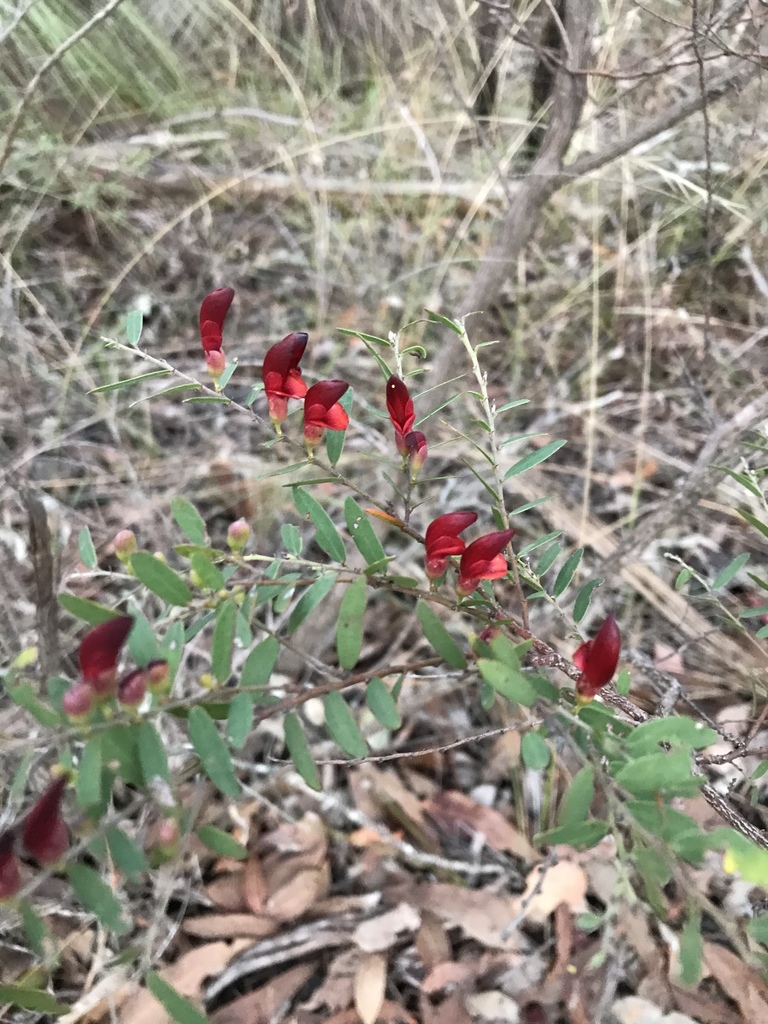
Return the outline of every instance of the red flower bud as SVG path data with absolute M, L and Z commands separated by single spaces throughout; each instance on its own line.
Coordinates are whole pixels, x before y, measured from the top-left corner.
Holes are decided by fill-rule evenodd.
M 482 579 L 496 579 L 505 576 L 508 570 L 508 566 L 502 552 L 516 532 L 512 529 L 489 533 L 479 538 L 467 547 L 461 557 L 456 589 L 459 596 L 467 596 L 472 594 Z
M 137 542 L 135 534 L 130 529 L 125 529 L 118 532 L 115 536 L 113 543 L 115 553 L 119 560 L 124 563 L 128 563 L 131 557 L 137 550 Z
M 465 549 L 465 542 L 457 536 L 478 519 L 477 514 L 469 511 L 461 511 L 442 515 L 433 521 L 427 528 L 425 539 L 426 562 L 425 566 L 427 575 L 430 580 L 438 579 L 446 573 L 449 556 L 461 554 Z
M 415 420 L 414 406 L 407 387 L 401 379 L 394 375 L 388 379 L 386 387 L 386 402 L 389 415 L 395 431 L 395 439 L 398 452 L 405 457 L 409 452 L 406 442 L 406 435 L 412 431 Z
M 411 477 L 414 482 L 427 457 L 428 453 L 428 449 L 425 435 L 419 431 L 412 431 L 405 435 L 404 441 L 408 456 L 411 468 Z
M 580 696 L 589 699 L 593 698 L 597 692 L 611 680 L 617 668 L 621 645 L 621 635 L 614 614 L 610 613 L 601 626 L 594 638 L 581 644 L 574 653 L 573 662 L 582 672 L 576 684 L 577 691 Z
M 132 616 L 126 615 L 110 619 L 90 630 L 82 640 L 79 650 L 79 661 L 81 673 L 81 681 L 91 686 L 96 693 L 103 696 L 114 692 L 117 664 L 121 650 L 135 622 Z
M 135 708 L 139 706 L 144 698 L 147 690 L 147 669 L 138 668 L 129 672 L 118 682 L 117 691 L 117 700 L 126 707 Z
M 62 695 L 62 710 L 72 720 L 78 722 L 84 722 L 88 720 L 97 700 L 97 694 L 89 684 L 81 681 L 74 684 Z
M 224 322 L 236 292 L 228 287 L 215 290 L 207 295 L 202 302 L 199 315 L 199 323 L 203 350 L 206 354 L 221 349 Z
M 303 398 L 307 393 L 307 386 L 302 377 L 299 365 L 308 341 L 308 335 L 303 332 L 293 332 L 271 347 L 266 353 L 262 367 L 262 377 L 269 406 L 270 418 L 279 435 L 280 426 L 287 416 L 287 404 L 289 398 Z
M 349 424 L 348 414 L 340 404 L 339 400 L 349 387 L 347 382 L 339 380 L 329 380 L 316 383 L 306 392 L 304 408 L 304 442 L 310 449 L 319 444 L 325 429 L 344 430 Z
M 151 692 L 156 695 L 164 694 L 168 692 L 171 686 L 171 682 L 168 662 L 164 660 L 156 659 L 149 662 L 145 669 L 148 687 Z
M 0 901 L 8 899 L 17 893 L 22 885 L 19 862 L 14 852 L 15 836 L 14 831 L 8 830 L 0 834 Z
M 27 852 L 41 864 L 54 863 L 60 859 L 68 847 L 68 836 L 67 829 L 61 814 L 61 801 L 68 781 L 66 776 L 61 776 L 52 783 L 29 811 L 21 827 L 21 836 L 23 845 Z
M 251 535 L 251 529 L 248 523 L 244 519 L 240 519 L 230 524 L 227 534 L 227 544 L 233 552 L 241 552 L 245 547 Z

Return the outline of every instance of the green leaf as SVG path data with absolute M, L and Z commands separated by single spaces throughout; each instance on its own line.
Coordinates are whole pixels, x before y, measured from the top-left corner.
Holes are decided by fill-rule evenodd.
M 527 545 L 518 551 L 518 557 L 522 557 L 526 556 L 535 550 L 547 544 L 563 535 L 563 530 L 559 531 L 554 531 L 541 537 Z
M 187 585 L 176 572 L 155 556 L 146 552 L 137 552 L 132 556 L 131 563 L 135 575 L 148 589 L 170 605 L 185 606 L 192 601 L 192 594 Z
M 739 555 L 735 558 L 726 566 L 718 572 L 711 584 L 712 591 L 716 591 L 727 585 L 741 570 L 749 560 L 750 554 L 745 552 Z
M 680 591 L 687 582 L 692 578 L 693 574 L 691 570 L 687 568 L 682 568 L 676 579 L 674 586 L 676 591 Z
M 665 753 L 659 752 L 635 758 L 616 772 L 614 776 L 615 780 L 631 794 L 637 796 L 654 796 L 657 792 L 669 795 L 693 795 L 701 786 L 705 780 L 701 777 L 693 777 L 691 769 L 691 755 L 689 750 L 683 749 Z
M 233 360 L 226 364 L 225 368 L 218 381 L 218 386 L 220 390 L 224 389 L 232 377 L 238 365 L 238 360 L 236 356 Z
M 286 746 L 296 769 L 308 786 L 313 790 L 320 791 L 322 787 L 318 771 L 308 747 L 306 739 L 300 722 L 295 712 L 290 712 L 284 718 L 284 737 Z
M 187 499 L 177 496 L 172 499 L 171 508 L 173 519 L 185 535 L 194 545 L 206 545 L 206 526 L 204 520 L 196 508 Z
M 342 454 L 346 434 L 346 430 L 328 430 L 326 434 L 326 453 L 329 461 L 332 466 L 336 466 Z M 354 399 L 354 390 L 351 385 L 346 392 L 340 398 L 339 403 L 349 415 Z
M 127 313 L 125 327 L 128 344 L 134 347 L 138 345 L 143 329 L 143 315 L 141 311 L 137 310 L 133 310 Z
M 135 400 L 129 404 L 128 408 L 132 409 L 146 401 L 150 401 L 164 397 L 172 397 L 190 390 L 200 391 L 201 384 L 191 382 L 174 385 L 153 393 L 145 395 Z
M 247 859 L 247 850 L 227 832 L 210 825 L 202 825 L 196 831 L 196 835 L 209 849 L 221 856 L 242 860 Z
M 620 672 L 615 684 L 618 693 L 624 696 L 629 694 L 631 687 L 631 673 L 626 668 Z
M 302 544 L 299 532 L 295 525 L 291 523 L 286 523 L 281 526 L 281 536 L 282 542 L 287 551 L 296 557 L 301 556 Z
M 306 491 L 300 487 L 293 487 L 294 502 L 300 514 L 305 517 L 309 517 L 316 530 L 316 540 L 321 549 L 337 562 L 342 563 L 346 560 L 346 552 L 343 542 L 330 517 L 323 507 Z
M 505 412 L 524 405 L 529 404 L 530 400 L 528 399 L 517 399 L 506 403 L 503 405 L 495 409 L 495 415 L 500 415 Z
M 451 636 L 430 606 L 423 600 L 419 600 L 417 606 L 417 615 L 425 636 L 438 655 L 450 666 L 457 669 L 464 669 L 467 665 L 466 657 L 457 643 Z
M 581 822 L 558 827 L 538 834 L 534 838 L 535 845 L 548 846 L 554 846 L 564 844 L 572 846 L 576 849 L 590 849 L 599 843 L 610 830 L 607 822 L 597 821 L 583 821 Z
M 754 527 L 764 536 L 768 539 L 768 525 L 747 510 L 743 509 L 738 509 L 739 514 L 749 523 Z
M 768 914 L 763 914 L 753 918 L 746 923 L 747 930 L 754 939 L 764 945 L 768 945 Z
M 75 617 L 91 625 L 98 625 L 113 618 L 119 617 L 123 613 L 103 606 L 94 601 L 69 594 L 60 594 L 58 600 L 61 607 Z
M 188 719 L 190 738 L 204 770 L 213 783 L 225 794 L 235 797 L 240 795 L 240 787 L 234 772 L 230 753 L 216 726 L 210 716 L 200 707 L 195 707 L 190 710 Z
M 580 623 L 587 611 L 594 591 L 605 582 L 603 578 L 598 578 L 589 581 L 581 587 L 577 595 L 574 603 L 573 616 L 575 622 Z
M 544 551 L 539 560 L 536 569 L 536 574 L 540 579 L 547 573 L 559 556 L 561 549 L 559 543 L 554 543 Z
M 274 637 L 270 636 L 262 641 L 249 653 L 242 670 L 240 680 L 240 688 L 264 688 L 268 683 L 279 653 L 279 641 Z
M 718 741 L 717 733 L 699 722 L 686 716 L 668 716 L 641 724 L 627 737 L 626 746 L 631 756 L 636 757 L 642 754 L 651 754 L 658 752 L 658 744 L 663 742 L 692 749 L 702 749 Z
M 23 985 L 9 984 L 0 984 L 0 1003 L 9 1004 L 24 1010 L 58 1016 L 64 1015 L 72 1009 L 69 1005 L 62 1003 L 46 992 Z
M 32 951 L 40 958 L 45 957 L 45 947 L 48 931 L 43 921 L 28 903 L 23 902 L 19 908 L 26 936 Z
M 564 446 L 567 443 L 565 439 L 552 442 L 535 451 L 531 452 L 514 464 L 504 475 L 505 480 L 518 475 L 543 462 Z
M 70 863 L 67 868 L 67 875 L 78 900 L 87 910 L 91 911 L 106 928 L 119 936 L 131 930 L 131 923 L 123 918 L 121 905 L 110 887 L 106 884 L 98 873 L 86 865 L 78 863 Z
M 145 979 L 147 988 L 160 1003 L 172 1019 L 179 1024 L 210 1024 L 209 1018 L 204 1014 L 189 1000 L 181 995 L 155 971 L 149 971 Z
M 211 652 L 211 667 L 215 679 L 222 684 L 228 681 L 231 671 L 231 667 L 236 617 L 238 608 L 233 600 L 226 600 L 217 607 Z
M 88 527 L 84 526 L 79 532 L 78 537 L 78 546 L 81 559 L 86 568 L 93 570 L 97 567 L 98 563 L 97 553 Z
M 84 810 L 99 806 L 102 801 L 102 752 L 101 735 L 97 734 L 87 740 L 82 753 L 78 770 L 76 790 L 78 802 Z
M 558 812 L 557 820 L 559 826 L 569 826 L 578 824 L 586 821 L 595 795 L 594 776 L 594 769 L 590 766 L 586 766 L 578 771 L 565 791 Z
M 536 690 L 520 671 L 511 666 L 495 660 L 480 658 L 477 663 L 482 678 L 497 692 L 511 701 L 528 707 L 532 705 L 537 697 Z
M 35 688 L 30 684 L 24 684 L 6 687 L 7 696 L 17 705 L 25 710 L 44 726 L 48 728 L 52 728 L 61 724 L 62 718 L 60 714 L 37 698 Z
M 148 721 L 144 721 L 137 727 L 138 739 L 137 745 L 139 761 L 146 786 L 150 786 L 153 779 L 158 778 L 170 783 L 170 773 L 165 748 L 154 724 Z
M 131 656 L 138 666 L 143 667 L 153 660 L 161 656 L 161 650 L 153 629 L 149 621 L 135 602 L 131 599 L 128 606 L 128 613 L 134 617 L 134 624 L 129 634 L 127 642 Z
M 288 622 L 287 631 L 290 636 L 325 598 L 337 580 L 337 573 L 324 573 L 312 584 L 306 589 L 292 611 Z
M 386 561 L 387 555 L 365 512 L 351 496 L 345 500 L 344 511 L 345 519 L 349 533 L 356 547 L 369 566 Z
M 326 725 L 331 736 L 340 748 L 352 758 L 364 758 L 368 753 L 368 746 L 343 696 L 337 692 L 331 692 L 326 696 L 324 701 Z
M 150 869 L 144 853 L 118 826 L 112 826 L 106 830 L 105 836 L 110 853 L 117 868 L 125 875 L 129 877 L 139 875 Z
M 550 760 L 550 751 L 549 747 L 543 738 L 537 732 L 526 732 L 523 737 L 521 747 L 521 754 L 523 762 L 527 768 L 536 771 L 540 771 L 546 768 Z
M 366 577 L 359 577 L 348 586 L 343 596 L 338 614 L 336 638 L 337 654 L 341 667 L 347 670 L 353 669 L 358 661 L 362 645 L 365 612 L 368 595 Z
M 227 734 L 230 744 L 238 749 L 242 747 L 250 733 L 252 728 L 255 703 L 253 695 L 249 693 L 238 693 L 229 704 L 227 719 Z
M 703 953 L 703 938 L 701 928 L 701 911 L 691 902 L 689 906 L 685 924 L 680 937 L 680 982 L 685 986 L 695 986 L 701 980 Z
M 220 569 L 210 561 L 210 559 L 200 552 L 195 552 L 190 558 L 190 567 L 199 579 L 201 586 L 209 590 L 217 592 L 225 587 L 226 581 L 224 576 Z
M 392 730 L 400 728 L 401 720 L 397 705 L 392 695 L 382 680 L 377 676 L 370 680 L 366 689 L 366 702 L 369 708 L 378 721 L 386 728 Z
M 172 370 L 154 370 L 140 375 L 103 385 L 88 391 L 89 395 L 109 392 L 137 385 L 151 380 L 169 376 L 172 374 Z
M 663 803 L 659 804 L 654 800 L 633 800 L 626 802 L 625 807 L 628 812 L 642 828 L 663 839 L 677 852 L 694 863 L 699 863 L 707 846 L 708 837 L 701 831 L 691 817 Z
M 584 552 L 582 548 L 578 548 L 568 558 L 561 568 L 556 579 L 552 590 L 553 596 L 560 597 L 569 586 L 580 563 Z
M 446 327 L 459 336 L 464 335 L 464 326 L 459 322 L 427 309 L 425 312 L 429 322 L 442 325 Z
M 145 779 L 139 755 L 138 742 L 138 731 L 136 727 L 123 724 L 117 724 L 110 727 L 101 733 L 102 763 L 111 771 L 117 771 L 119 777 L 130 785 L 139 787 L 145 784 Z

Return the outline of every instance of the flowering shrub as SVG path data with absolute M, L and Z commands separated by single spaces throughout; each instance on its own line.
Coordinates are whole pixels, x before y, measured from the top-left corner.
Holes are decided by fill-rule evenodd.
M 184 835 L 197 827 L 177 801 L 178 785 L 191 774 L 202 774 L 232 799 L 242 791 L 232 758 L 261 720 L 281 715 L 286 751 L 308 787 L 321 786 L 301 710 L 312 688 L 269 693 L 269 682 L 282 645 L 331 593 L 340 587 L 333 683 L 324 689 L 326 730 L 352 762 L 368 755 L 368 743 L 358 723 L 361 690 L 369 711 L 391 735 L 400 728 L 399 681 L 410 666 L 358 667 L 371 605 L 382 611 L 392 595 L 411 608 L 430 657 L 414 656 L 413 665 L 453 672 L 487 712 L 501 705 L 508 728 L 522 732 L 522 757 L 529 771 L 554 773 L 564 746 L 582 763 L 534 839 L 539 848 L 590 848 L 612 833 L 617 839 L 650 901 L 680 860 L 698 866 L 709 848 L 724 851 L 730 865 L 751 879 L 768 877 L 768 846 L 707 783 L 703 750 L 719 738 L 714 729 L 674 712 L 675 700 L 659 714 L 643 710 L 632 698 L 628 671 L 619 673 L 621 652 L 620 607 L 609 608 L 599 628 L 580 629 L 603 579 L 579 580 L 582 550 L 569 552 L 551 581 L 549 573 L 564 552 L 556 534 L 516 546 L 503 484 L 553 455 L 565 442 L 553 441 L 503 466 L 503 418 L 521 402 L 494 405 L 464 323 L 429 314 L 430 321 L 458 336 L 476 379 L 472 395 L 482 409 L 480 440 L 471 442 L 483 458 L 478 477 L 490 501 L 479 511 L 455 508 L 429 521 L 420 509 L 434 483 L 423 475 L 431 426 L 416 431 L 416 402 L 404 380 L 403 362 L 411 355 L 398 339 L 360 335 L 383 373 L 379 401 L 395 431 L 390 456 L 402 475 L 384 490 L 369 491 L 346 478 L 340 465 L 344 431 L 355 428 L 349 384 L 341 379 L 306 383 L 299 366 L 309 340 L 306 332 L 293 332 L 265 351 L 262 368 L 263 399 L 255 388 L 244 405 L 223 393 L 235 369 L 222 352 L 224 325 L 235 291 L 222 287 L 204 298 L 199 313 L 200 338 L 214 388 L 192 381 L 200 396 L 259 422 L 296 456 L 303 475 L 289 485 L 303 533 L 290 522 L 283 525 L 281 550 L 254 551 L 250 523 L 239 519 L 228 528 L 225 550 L 211 543 L 204 520 L 190 502 L 178 496 L 170 506 L 181 541 L 165 556 L 141 549 L 133 532 L 124 528 L 114 537 L 114 551 L 133 593 L 121 610 L 63 593 L 61 605 L 89 626 L 80 639 L 77 679 L 52 679 L 43 700 L 25 678 L 25 665 L 12 666 L 5 683 L 9 697 L 62 739 L 58 776 L 22 817 L 0 833 L 0 898 L 22 900 L 33 894 L 43 869 L 64 860 L 76 894 L 115 935 L 131 930 L 119 898 L 97 870 L 77 860 L 65 817 L 77 836 L 96 834 L 124 879 L 178 854 Z M 170 767 L 160 728 L 167 715 L 184 724 L 197 760 L 182 769 Z M 124 830 L 112 796 L 117 783 L 143 800 L 152 828 L 134 837 Z M 676 798 L 701 792 L 728 823 L 708 832 L 672 806 Z M 528 612 L 532 601 L 546 602 L 568 625 L 562 646 L 531 631 Z M 395 568 L 403 538 L 424 546 L 424 571 L 414 579 Z M 193 641 L 209 650 L 209 670 L 193 679 L 182 666 L 185 648 Z M 217 851 L 231 857 L 239 848 L 231 837 L 208 827 L 197 834 Z M 311 494 L 314 483 L 329 483 L 346 492 L 341 510 Z M 154 375 L 172 375 L 175 368 L 138 347 L 138 333 L 129 344 L 111 342 L 156 364 Z M 87 568 L 96 569 L 95 550 L 86 529 L 79 548 Z M 299 427 L 291 422 L 290 400 L 304 403 Z M 325 556 L 318 561 L 305 554 L 310 536 Z M 354 546 L 362 564 L 349 557 Z

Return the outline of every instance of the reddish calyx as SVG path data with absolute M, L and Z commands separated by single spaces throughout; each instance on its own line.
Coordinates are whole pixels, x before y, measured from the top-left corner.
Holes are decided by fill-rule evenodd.
M 465 543 L 458 535 L 477 520 L 477 514 L 469 511 L 459 511 L 442 515 L 433 521 L 427 528 L 425 539 L 425 567 L 428 578 L 433 581 L 441 578 L 447 570 L 449 557 L 462 554 L 466 547 Z

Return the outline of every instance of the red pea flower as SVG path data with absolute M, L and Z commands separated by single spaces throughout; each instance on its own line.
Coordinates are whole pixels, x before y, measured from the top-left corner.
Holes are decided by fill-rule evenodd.
M 143 700 L 147 690 L 148 678 L 147 668 L 135 668 L 122 677 L 117 686 L 117 699 L 124 707 L 137 708 Z
M 30 855 L 41 864 L 54 863 L 62 857 L 69 845 L 67 829 L 61 814 L 61 801 L 68 781 L 66 776 L 62 776 L 51 784 L 30 810 L 21 826 L 21 835 L 23 846 Z
M 199 323 L 202 345 L 205 354 L 220 350 L 222 346 L 223 330 L 224 322 L 234 297 L 235 293 L 231 287 L 217 289 L 205 296 L 200 308 Z
M 395 431 L 395 439 L 398 452 L 404 457 L 408 457 L 409 451 L 406 441 L 406 436 L 412 431 L 415 420 L 414 406 L 407 387 L 401 379 L 394 375 L 388 379 L 386 387 L 386 402 L 389 416 Z
M 621 635 L 614 614 L 610 612 L 593 639 L 583 642 L 573 654 L 573 663 L 582 671 L 575 687 L 580 697 L 590 700 L 612 679 L 617 667 L 621 645 Z
M 0 834 L 0 901 L 8 899 L 17 893 L 22 885 L 19 862 L 14 852 L 15 834 L 11 829 Z
M 506 529 L 485 535 L 472 542 L 465 550 L 461 557 L 456 588 L 459 597 L 465 597 L 474 592 L 481 580 L 502 578 L 508 572 L 507 562 L 502 552 L 516 532 L 512 529 Z
M 307 344 L 308 336 L 306 332 L 293 332 L 271 347 L 265 355 L 262 367 L 262 377 L 269 406 L 270 418 L 279 437 L 281 433 L 280 427 L 287 415 L 288 398 L 303 398 L 307 393 L 307 386 L 302 378 L 299 364 Z
M 304 440 L 311 457 L 312 449 L 320 443 L 325 429 L 344 430 L 349 424 L 349 418 L 347 413 L 338 401 L 348 389 L 348 383 L 340 380 L 319 381 L 310 388 L 305 395 L 304 414 Z
M 93 628 L 84 636 L 79 649 L 79 661 L 81 673 L 81 681 L 87 683 L 100 696 L 111 695 L 115 689 L 117 664 L 121 650 L 134 624 L 133 616 L 125 615 L 110 619 Z
M 426 573 L 431 582 L 443 576 L 447 570 L 449 556 L 463 554 L 466 544 L 458 535 L 477 520 L 477 514 L 469 511 L 460 511 L 442 515 L 433 521 L 427 528 L 425 539 L 425 549 L 426 553 L 425 564 Z
M 411 478 L 414 482 L 428 455 L 428 449 L 425 435 L 419 431 L 411 431 L 406 435 L 404 440 L 411 468 Z

